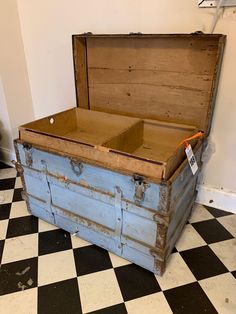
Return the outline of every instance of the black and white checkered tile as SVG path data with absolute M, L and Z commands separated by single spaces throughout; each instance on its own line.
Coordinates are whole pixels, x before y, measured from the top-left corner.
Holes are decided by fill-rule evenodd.
M 5 167 L 1 164 L 0 176 L 0 314 L 19 314 L 102 313 L 106 314 L 111 313 L 149 314 L 154 313 L 236 313 L 236 215 L 219 210 L 196 205 L 193 214 L 172 254 L 165 275 L 159 277 L 127 261 L 70 234 L 37 218 L 33 217 L 27 212 L 25 203 L 21 198 L 21 182 L 14 169 Z

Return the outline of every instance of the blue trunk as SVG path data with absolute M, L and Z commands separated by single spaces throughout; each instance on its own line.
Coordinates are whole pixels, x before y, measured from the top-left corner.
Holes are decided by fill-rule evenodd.
M 76 158 L 44 150 L 31 145 L 26 145 L 18 140 L 15 144 L 18 159 L 17 168 L 21 173 L 24 189 L 24 195 L 29 209 L 32 214 L 60 227 L 75 235 L 104 248 L 145 268 L 157 274 L 161 274 L 165 270 L 166 261 L 172 250 L 190 213 L 195 197 L 195 188 L 197 176 L 193 176 L 186 161 L 182 164 L 169 181 L 157 183 L 135 175 L 131 176 L 83 162 Z M 196 150 L 196 159 L 200 164 L 201 145 L 197 145 Z

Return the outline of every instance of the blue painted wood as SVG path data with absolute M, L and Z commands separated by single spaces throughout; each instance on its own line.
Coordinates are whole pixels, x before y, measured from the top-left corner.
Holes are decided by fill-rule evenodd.
M 32 214 L 58 226 L 73 234 L 104 248 L 137 264 L 157 274 L 161 274 L 165 268 L 166 259 L 177 239 L 191 209 L 191 204 L 193 203 L 196 180 L 191 174 L 188 164 L 183 166 L 178 176 L 161 188 L 159 184 L 152 182 L 148 182 L 149 186 L 145 192 L 145 199 L 139 203 L 135 202 L 134 196 L 135 192 L 135 183 L 132 176 L 123 174 L 85 163 L 80 163 L 68 157 L 53 153 L 47 152 L 35 147 L 27 148 L 17 141 L 18 157 L 23 171 L 24 187 L 26 191 L 27 202 Z M 178 190 L 178 180 L 180 180 L 181 191 Z M 163 204 L 165 204 L 166 210 L 162 212 Z
M 123 199 L 134 203 L 134 197 L 135 189 L 133 179 L 131 176 L 126 175 L 99 167 L 94 166 L 86 163 L 82 163 L 82 170 L 81 175 L 78 175 L 78 163 L 80 162 L 71 161 L 71 158 L 50 153 L 44 151 L 36 148 L 31 148 L 30 151 L 33 163 L 31 168 L 41 171 L 44 169 L 43 160 L 47 166 L 48 172 L 57 177 L 60 177 L 78 183 L 83 186 L 90 186 L 99 191 L 114 194 L 115 186 L 119 186 L 121 188 L 123 195 Z M 151 182 L 145 193 L 145 198 L 141 205 L 154 210 L 158 210 L 159 198 L 159 185 Z M 27 164 L 26 156 L 24 147 L 22 144 L 18 144 L 19 153 L 21 157 L 21 162 L 25 167 Z

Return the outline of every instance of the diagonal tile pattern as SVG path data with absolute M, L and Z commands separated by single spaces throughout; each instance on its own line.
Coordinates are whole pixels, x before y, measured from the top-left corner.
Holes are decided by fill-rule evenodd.
M 161 278 L 107 251 L 69 234 L 69 233 L 30 215 L 21 196 L 22 187 L 20 179 L 14 169 L 0 163 L 0 264 L 0 314 L 17 313 L 43 314 L 82 313 L 98 314 L 181 313 L 236 313 L 236 215 L 216 209 L 196 204 L 192 215 L 172 253 L 165 273 Z

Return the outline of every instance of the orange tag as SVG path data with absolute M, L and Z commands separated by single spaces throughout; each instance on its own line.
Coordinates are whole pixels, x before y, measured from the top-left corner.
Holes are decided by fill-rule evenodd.
M 188 142 L 194 139 L 200 138 L 203 137 L 204 133 L 203 132 L 199 132 L 197 133 L 192 136 L 188 138 L 187 138 L 180 143 L 179 146 L 182 146 L 184 143 L 185 148 L 187 148 L 189 144 Z

